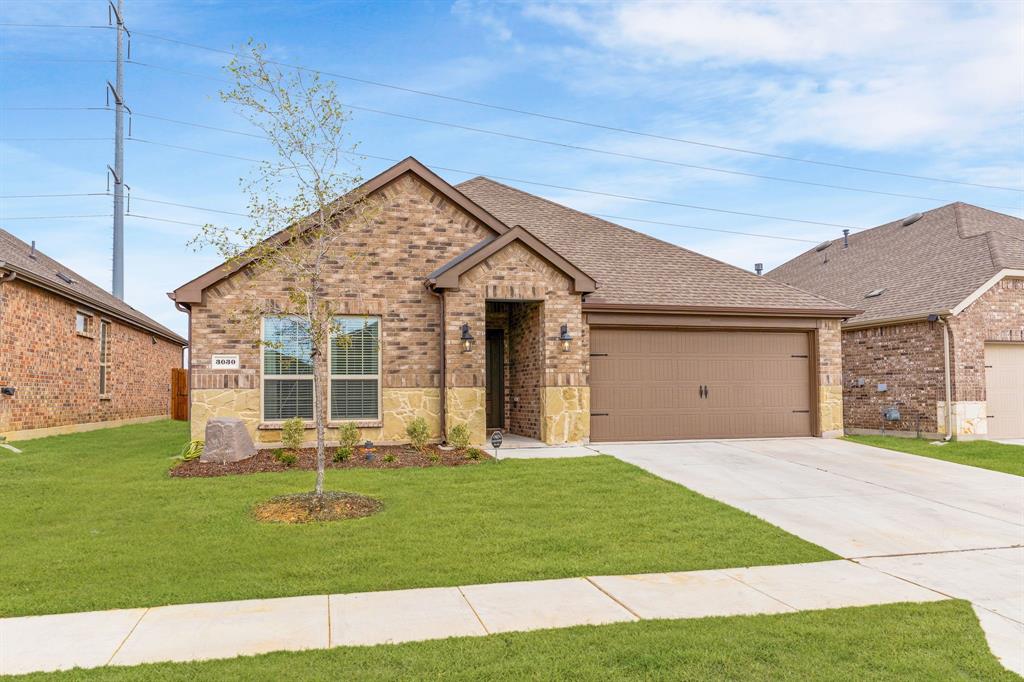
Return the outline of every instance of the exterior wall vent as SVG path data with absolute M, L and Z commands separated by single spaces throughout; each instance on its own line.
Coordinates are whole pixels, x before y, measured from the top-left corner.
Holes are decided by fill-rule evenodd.
M 922 213 L 918 212 L 904 218 L 902 222 L 902 226 L 908 226 L 918 221 L 923 217 Z

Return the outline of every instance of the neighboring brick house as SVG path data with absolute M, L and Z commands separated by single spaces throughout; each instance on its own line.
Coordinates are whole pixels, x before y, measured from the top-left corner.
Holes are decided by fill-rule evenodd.
M 867 433 L 886 432 L 933 437 L 950 433 L 960 438 L 1024 438 L 1024 220 L 960 202 L 850 235 L 848 239 L 827 242 L 768 273 L 770 277 L 865 310 L 843 324 L 844 404 L 847 431 Z M 947 430 L 947 418 L 955 425 Z
M 377 202 L 372 225 L 349 227 L 354 233 L 333 257 L 339 265 L 324 286 L 351 342 L 331 348 L 328 394 L 330 440 L 342 422 L 356 421 L 364 437 L 379 442 L 404 441 L 408 421 L 422 415 L 438 440 L 455 424 L 467 424 L 474 442 L 482 442 L 492 427 L 550 443 L 723 436 L 836 435 L 842 433 L 839 320 L 857 311 L 481 177 L 453 187 L 411 157 L 364 184 L 357 195 Z M 279 442 L 282 420 L 293 415 L 311 419 L 313 392 L 308 346 L 294 321 L 270 316 L 241 328 L 237 322 L 240 299 L 254 295 L 268 304 L 287 295 L 288 284 L 272 273 L 239 265 L 217 267 L 168 295 L 190 313 L 192 434 L 201 440 L 207 420 L 214 416 L 240 416 L 261 443 Z M 356 267 L 348 257 L 353 249 L 361 256 Z
M 131 307 L 16 237 L 0 228 L 0 435 L 15 440 L 169 417 L 171 397 L 171 369 L 182 367 L 184 339 Z

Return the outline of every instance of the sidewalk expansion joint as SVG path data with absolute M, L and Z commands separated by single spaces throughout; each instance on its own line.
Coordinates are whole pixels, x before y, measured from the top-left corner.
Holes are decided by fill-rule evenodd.
M 473 605 L 463 591 L 461 586 L 457 586 L 456 588 L 474 615 L 477 621 L 481 626 L 486 634 L 488 635 L 492 634 Z
M 626 611 L 637 620 L 644 620 L 643 618 L 624 603 L 592 580 L 590 576 L 584 576 L 584 579 L 599 591 Z

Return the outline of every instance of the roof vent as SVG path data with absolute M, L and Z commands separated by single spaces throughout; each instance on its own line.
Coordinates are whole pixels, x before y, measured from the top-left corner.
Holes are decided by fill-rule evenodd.
M 34 239 L 31 243 L 31 249 L 28 257 L 31 259 L 35 260 L 36 258 L 36 242 Z
M 832 242 L 833 241 L 829 240 L 818 245 L 815 249 L 816 252 L 820 252 L 824 250 L 829 247 L 832 243 Z
M 879 296 L 883 294 L 886 290 L 885 288 L 880 288 L 871 291 L 865 295 L 865 298 L 874 298 Z
M 902 226 L 908 226 L 918 221 L 923 217 L 922 213 L 918 212 L 904 218 L 902 222 Z
M 57 271 L 56 276 L 61 280 L 68 284 L 72 284 L 76 281 L 68 275 L 63 272 Z
M 761 276 L 763 272 L 763 263 L 755 263 L 754 267 L 756 275 Z

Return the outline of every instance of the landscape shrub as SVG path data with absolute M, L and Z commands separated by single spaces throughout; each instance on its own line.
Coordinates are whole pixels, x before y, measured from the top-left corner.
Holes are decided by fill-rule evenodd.
M 429 438 L 429 428 L 426 420 L 422 417 L 417 417 L 410 422 L 406 428 L 406 435 L 409 439 L 411 444 L 418 450 L 424 450 Z
M 339 429 L 339 445 L 343 448 L 347 448 L 350 456 L 355 447 L 359 444 L 360 438 L 360 432 L 358 426 L 353 422 L 345 422 Z
M 449 444 L 460 450 L 469 447 L 470 437 L 468 428 L 465 423 L 455 424 L 449 431 L 448 438 Z
M 284 447 L 291 450 L 297 450 L 301 448 L 303 444 L 304 434 L 304 424 L 302 418 L 298 417 L 294 417 L 285 421 L 283 425 L 281 439 Z

